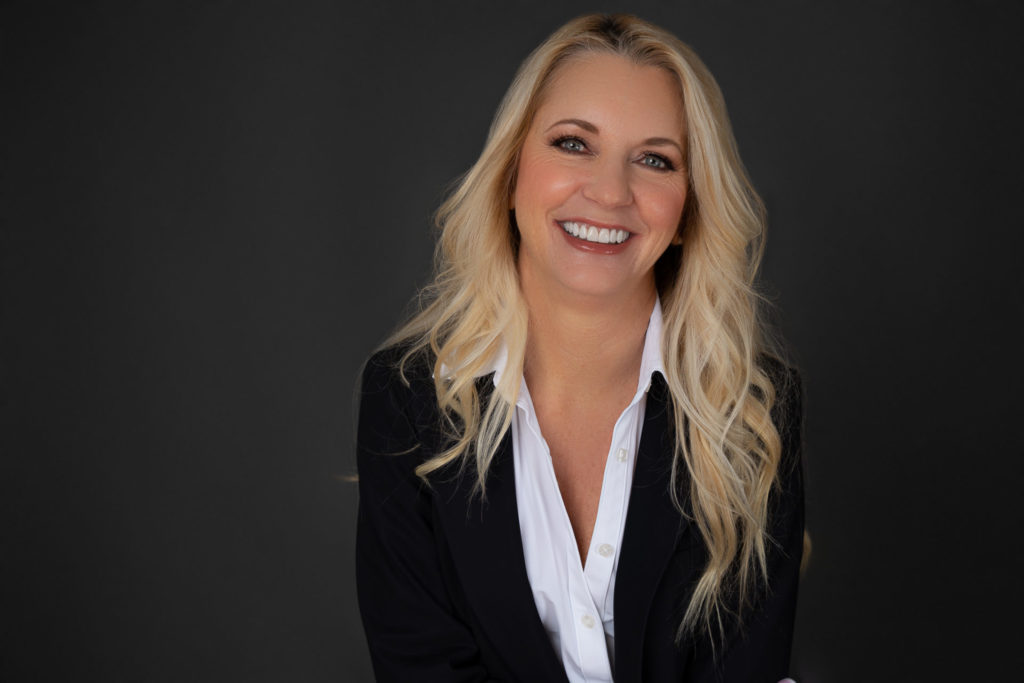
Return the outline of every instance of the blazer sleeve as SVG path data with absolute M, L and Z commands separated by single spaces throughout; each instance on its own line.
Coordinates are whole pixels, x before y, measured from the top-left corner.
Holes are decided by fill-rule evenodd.
M 767 561 L 767 587 L 751 611 L 746 611 L 742 627 L 733 626 L 731 636 L 715 654 L 707 643 L 701 650 L 693 681 L 722 681 L 726 683 L 774 683 L 790 675 L 789 666 L 804 536 L 804 492 L 802 456 L 802 419 L 803 399 L 802 384 L 797 371 L 788 368 L 780 371 L 778 400 L 773 411 L 773 418 L 780 432 L 782 452 L 778 482 L 769 503 L 769 535 Z
M 393 354 L 379 354 L 370 359 L 363 374 L 357 441 L 357 458 L 359 478 L 359 500 L 356 551 L 356 572 L 359 606 L 377 681 L 418 681 L 443 683 L 493 681 L 480 663 L 478 645 L 466 624 L 459 618 L 448 593 L 439 554 L 444 551 L 443 539 L 436 538 L 430 490 L 413 471 L 426 458 L 413 418 L 417 405 L 422 406 L 394 368 Z

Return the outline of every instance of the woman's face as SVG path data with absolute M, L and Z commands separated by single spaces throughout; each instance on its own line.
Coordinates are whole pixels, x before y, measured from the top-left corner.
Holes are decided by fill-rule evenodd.
M 597 53 L 572 59 L 557 70 L 548 85 L 522 147 L 512 202 L 521 238 L 518 265 L 523 282 L 557 294 L 608 297 L 648 295 L 655 288 L 653 266 L 677 234 L 687 193 L 687 175 L 684 160 L 684 121 L 679 84 L 671 73 L 656 67 L 636 65 L 617 55 Z

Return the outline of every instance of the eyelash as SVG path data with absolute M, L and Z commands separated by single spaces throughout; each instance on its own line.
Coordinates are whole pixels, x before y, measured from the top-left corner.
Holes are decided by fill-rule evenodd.
M 582 139 L 577 136 L 569 135 L 563 135 L 555 138 L 550 142 L 551 146 L 555 147 L 570 154 L 582 154 L 586 150 L 576 150 L 567 148 L 565 143 L 574 142 L 586 149 L 586 144 Z M 671 171 L 675 170 L 675 166 L 672 161 L 663 155 L 651 152 L 645 152 L 641 155 L 641 159 L 652 158 L 663 164 L 663 166 L 644 164 L 647 167 L 657 171 Z
M 555 147 L 567 152 L 575 154 L 579 154 L 583 152 L 579 150 L 573 150 L 566 147 L 566 143 L 573 142 L 579 143 L 581 146 L 586 147 L 586 143 L 578 137 L 574 136 L 559 136 L 552 140 L 550 144 Z

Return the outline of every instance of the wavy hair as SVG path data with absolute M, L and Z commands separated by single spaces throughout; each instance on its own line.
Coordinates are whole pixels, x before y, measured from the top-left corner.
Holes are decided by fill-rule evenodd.
M 592 53 L 612 53 L 637 64 L 662 68 L 679 80 L 683 102 L 688 194 L 680 228 L 680 244 L 669 247 L 656 266 L 656 280 L 664 315 L 662 348 L 673 413 L 675 440 L 671 492 L 676 507 L 694 521 L 708 549 L 708 559 L 681 622 L 678 635 L 701 628 L 723 632 L 723 612 L 743 612 L 766 575 L 768 504 L 781 459 L 781 439 L 770 413 L 775 400 L 774 383 L 759 358 L 780 355 L 764 321 L 755 279 L 763 250 L 765 211 L 741 163 L 720 88 L 694 51 L 668 32 L 632 16 L 594 14 L 571 20 L 536 48 L 522 64 L 495 115 L 482 153 L 436 213 L 439 232 L 433 281 L 421 292 L 418 312 L 384 343 L 404 345 L 401 371 L 414 355 L 425 354 L 432 360 L 438 402 L 451 435 L 450 448 L 421 464 L 416 471 L 423 479 L 452 463 L 475 470 L 477 492 L 485 495 L 487 470 L 512 420 L 526 349 L 527 315 L 517 273 L 518 235 L 509 211 L 521 147 L 548 82 L 565 61 Z M 482 398 L 474 382 L 504 343 L 508 351 L 507 369 L 495 391 Z

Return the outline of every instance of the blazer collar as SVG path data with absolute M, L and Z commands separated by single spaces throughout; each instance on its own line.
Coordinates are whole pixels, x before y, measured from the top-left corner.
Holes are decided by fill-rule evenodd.
M 538 614 L 526 570 L 517 505 L 511 435 L 510 431 L 504 437 L 489 468 L 485 500 L 472 492 L 476 474 L 468 470 L 456 478 L 441 477 L 435 485 L 442 521 L 463 590 L 489 640 L 493 643 L 516 680 L 532 680 L 568 683 L 564 668 L 550 641 Z M 482 402 L 494 387 L 488 378 L 481 378 L 477 383 Z
M 656 376 L 649 391 L 640 445 L 638 451 L 617 572 L 614 602 L 615 636 L 615 679 L 617 683 L 641 683 L 643 672 L 644 642 L 647 637 L 673 637 L 676 624 L 658 625 L 650 632 L 648 619 L 653 599 L 668 565 L 679 538 L 687 529 L 687 521 L 672 502 L 670 493 L 671 467 L 675 445 L 668 389 L 663 378 Z

